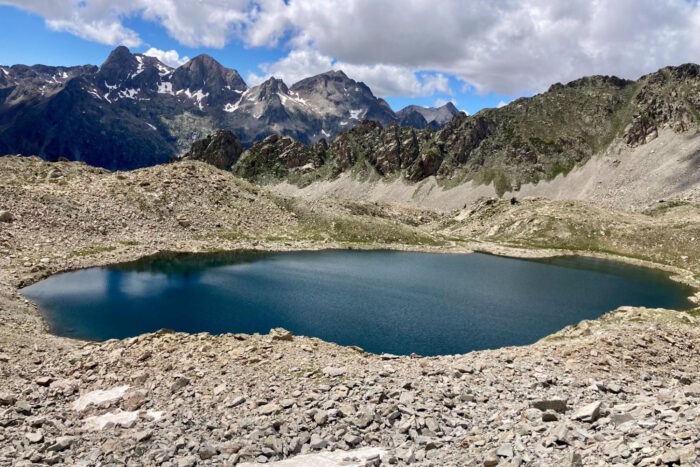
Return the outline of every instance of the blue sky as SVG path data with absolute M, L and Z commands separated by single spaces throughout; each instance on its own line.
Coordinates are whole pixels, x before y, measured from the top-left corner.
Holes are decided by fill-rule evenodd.
M 250 86 L 274 75 L 290 85 L 301 78 L 332 69 L 343 69 L 350 77 L 367 83 L 376 95 L 385 98 L 396 111 L 408 104 L 431 106 L 451 100 L 461 109 L 472 114 L 483 108 L 499 106 L 518 97 L 544 91 L 555 82 L 564 83 L 585 75 L 602 74 L 634 79 L 665 66 L 700 61 L 700 8 L 696 0 L 617 0 L 592 2 L 588 0 L 523 0 L 516 2 L 492 0 L 442 0 L 439 9 L 429 0 L 199 0 L 0 0 L 0 63 L 5 65 L 42 63 L 52 65 L 101 64 L 115 45 L 126 44 L 134 52 L 170 53 L 170 61 L 207 53 L 228 67 L 237 69 Z

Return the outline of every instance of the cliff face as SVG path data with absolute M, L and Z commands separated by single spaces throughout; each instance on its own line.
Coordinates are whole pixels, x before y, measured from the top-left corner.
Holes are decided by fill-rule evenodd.
M 591 156 L 608 148 L 612 142 L 620 140 L 630 147 L 643 145 L 657 137 L 660 130 L 666 128 L 681 133 L 697 129 L 700 118 L 700 66 L 690 65 L 665 68 L 633 82 L 612 77 L 596 76 L 579 79 L 566 85 L 555 84 L 546 92 L 530 98 L 519 99 L 502 108 L 484 110 L 473 116 L 457 115 L 438 131 L 428 127 L 420 130 L 392 125 L 386 127 L 370 121 L 365 121 L 335 139 L 325 149 L 296 147 L 293 155 L 287 151 L 288 144 L 275 146 L 266 141 L 252 145 L 234 169 L 237 173 L 256 180 L 287 180 L 300 185 L 306 185 L 316 180 L 332 178 L 347 171 L 388 179 L 400 177 L 415 183 L 434 175 L 446 187 L 472 180 L 478 183 L 493 184 L 499 193 L 516 190 L 522 185 L 550 179 L 586 162 Z M 293 162 L 281 163 L 291 157 Z

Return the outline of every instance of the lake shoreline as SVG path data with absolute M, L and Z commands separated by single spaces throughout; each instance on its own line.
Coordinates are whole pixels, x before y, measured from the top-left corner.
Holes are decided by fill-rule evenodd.
M 91 340 L 123 339 L 164 328 L 185 332 L 266 334 L 275 327 L 345 345 L 354 345 L 376 354 L 449 355 L 516 345 L 527 345 L 584 319 L 595 319 L 607 311 L 629 305 L 685 310 L 695 307 L 687 298 L 690 288 L 669 279 L 667 273 L 611 261 L 572 256 L 550 261 L 501 257 L 483 253 L 451 254 L 381 250 L 324 249 L 277 253 L 242 251 L 189 254 L 162 253 L 131 262 L 56 275 L 20 291 L 25 297 L 36 302 L 54 335 Z M 581 289 L 601 291 L 595 295 L 580 293 Z M 571 302 L 570 309 L 561 309 L 561 303 Z
M 429 247 L 417 245 L 365 244 L 338 245 L 318 244 L 305 244 L 298 246 L 294 244 L 276 245 L 243 244 L 239 247 L 218 250 L 186 249 L 161 249 L 151 252 L 132 254 L 128 252 L 116 259 L 95 256 L 89 261 L 77 266 L 65 266 L 57 265 L 55 269 L 23 278 L 14 286 L 19 290 L 54 275 L 97 267 L 118 266 L 162 255 L 174 254 L 179 255 L 210 254 L 230 254 L 250 252 L 270 253 L 271 254 L 288 252 L 361 250 L 366 251 L 399 251 L 444 254 L 461 254 L 480 253 L 516 259 L 538 259 L 577 256 L 607 260 L 669 273 L 669 279 L 692 287 L 695 292 L 687 298 L 700 306 L 700 280 L 696 279 L 692 271 L 669 265 L 617 254 L 580 250 L 564 250 L 549 248 L 528 248 L 492 243 L 479 243 L 466 246 L 444 247 Z

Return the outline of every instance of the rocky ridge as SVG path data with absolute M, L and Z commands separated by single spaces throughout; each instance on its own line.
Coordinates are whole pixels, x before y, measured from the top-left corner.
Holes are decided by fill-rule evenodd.
M 700 66 L 690 64 L 677 67 L 668 67 L 634 81 L 604 76 L 586 77 L 564 85 L 555 84 L 546 92 L 530 98 L 521 98 L 501 108 L 484 110 L 473 116 L 459 114 L 437 131 L 429 127 L 422 130 L 391 125 L 386 127 L 367 120 L 335 139 L 320 158 L 318 147 L 300 148 L 289 161 L 285 146 L 276 149 L 265 141 L 252 145 L 235 170 L 239 175 L 269 183 L 289 182 L 301 186 L 323 180 L 331 180 L 346 172 L 365 179 L 393 180 L 397 178 L 416 183 L 433 177 L 446 188 L 470 182 L 479 185 L 492 185 L 497 193 L 516 192 L 524 185 L 550 180 L 585 164 L 594 156 L 621 144 L 632 148 L 652 142 L 665 128 L 677 133 L 698 133 L 700 118 Z
M 412 208 L 332 199 L 314 202 L 281 198 L 203 162 L 186 161 L 125 173 L 113 173 L 70 162 L 47 163 L 35 158 L 0 158 L 0 234 L 0 451 L 0 464 L 68 464 L 227 465 L 239 463 L 261 463 L 341 450 L 339 465 L 694 465 L 700 452 L 699 323 L 697 314 L 627 307 L 565 329 L 535 345 L 429 358 L 376 355 L 276 329 L 268 335 L 190 335 L 163 331 L 118 341 L 90 343 L 50 336 L 35 307 L 20 296 L 17 287 L 58 271 L 133 259 L 162 250 L 195 251 L 244 248 L 286 249 L 383 247 L 546 255 L 556 248 L 603 255 L 610 251 L 625 255 L 627 261 L 652 261 L 694 282 L 700 268 L 695 242 L 700 222 L 700 205 L 674 202 L 642 213 L 621 213 L 579 202 L 553 202 L 542 199 L 482 200 L 471 208 L 446 214 Z

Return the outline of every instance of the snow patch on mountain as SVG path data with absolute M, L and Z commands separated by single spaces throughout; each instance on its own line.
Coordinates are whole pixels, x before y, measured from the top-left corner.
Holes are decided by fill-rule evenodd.
M 135 55 L 135 57 L 138 63 L 138 65 L 137 69 L 133 75 L 130 76 L 133 77 L 138 75 L 143 72 L 145 68 L 144 65 L 144 61 L 143 56 L 139 55 Z
M 205 93 L 200 89 L 193 92 L 188 88 L 188 89 L 178 91 L 177 94 L 180 94 L 182 91 L 189 99 L 195 99 L 200 109 L 204 111 L 202 101 L 209 96 L 209 92 Z
M 158 86 L 157 93 L 162 94 L 166 94 L 175 95 L 172 88 L 172 83 L 167 81 L 163 81 L 158 83 Z
M 136 98 L 136 96 L 140 93 L 140 89 L 129 88 L 124 90 L 119 90 L 118 94 L 119 98 L 137 99 Z
M 350 115 L 350 119 L 359 120 L 361 119 L 361 115 L 362 117 L 366 111 L 366 109 L 353 109 L 349 111 Z

